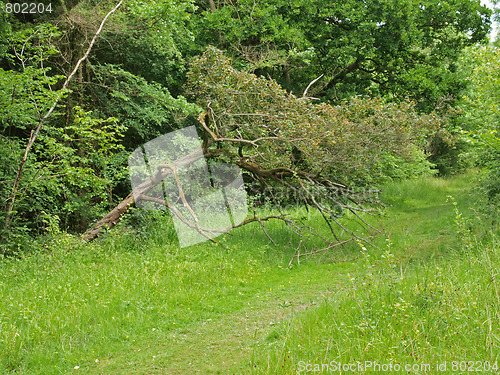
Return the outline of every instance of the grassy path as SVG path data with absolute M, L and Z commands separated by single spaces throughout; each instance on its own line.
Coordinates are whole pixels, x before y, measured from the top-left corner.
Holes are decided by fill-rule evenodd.
M 256 297 L 240 310 L 235 313 L 189 325 L 178 333 L 170 333 L 160 345 L 153 341 L 147 344 L 139 355 L 136 348 L 123 367 L 130 369 L 131 357 L 136 356 L 140 364 L 137 373 L 151 374 L 216 373 L 224 374 L 231 372 L 250 371 L 253 354 L 257 348 L 266 346 L 276 333 L 275 327 L 282 322 L 331 298 L 345 288 L 345 273 L 356 272 L 356 264 L 346 263 L 328 265 L 306 264 L 297 272 L 283 273 L 275 283 L 268 283 L 262 296 Z M 387 234 L 391 233 L 396 248 L 406 249 L 407 259 L 439 256 L 454 245 L 455 239 L 453 227 L 454 212 L 451 205 L 446 202 L 446 195 L 455 195 L 464 201 L 466 194 L 467 178 L 456 178 L 451 184 L 445 181 L 431 179 L 425 184 L 415 186 L 411 183 L 403 183 L 386 186 L 386 192 L 389 213 L 378 222 Z M 293 286 L 285 289 L 279 286 L 287 283 L 288 274 L 294 274 Z M 269 285 L 274 285 L 274 291 L 267 291 Z M 383 246 L 384 237 L 376 241 Z M 97 372 L 106 373 L 105 366 Z M 114 369 L 121 368 L 114 363 Z
M 256 348 L 268 345 L 269 341 L 275 339 L 276 329 L 293 316 L 307 310 L 314 308 L 335 295 L 342 287 L 342 276 L 347 270 L 356 268 L 351 263 L 342 265 L 322 264 L 305 266 L 296 272 L 279 270 L 277 275 L 263 285 L 247 290 L 248 298 L 237 292 L 239 297 L 233 309 L 227 313 L 185 324 L 179 328 L 138 340 L 128 351 L 99 362 L 94 366 L 89 367 L 89 373 L 96 374 L 120 373 L 125 371 L 129 374 L 184 374 L 189 373 L 212 374 L 223 374 L 247 371 L 251 368 L 252 357 Z
M 356 243 L 335 256 L 333 263 L 310 259 L 291 269 L 286 268 L 296 246 L 294 240 L 279 225 L 268 229 L 280 246 L 272 246 L 257 226 L 244 227 L 225 238 L 227 249 L 207 244 L 180 250 L 171 244 L 173 234 L 170 223 L 156 221 L 145 227 L 144 234 L 116 232 L 98 243 L 82 245 L 70 237 L 62 237 L 47 245 L 47 249 L 23 260 L 5 260 L 0 267 L 0 372 L 16 374 L 164 374 L 293 373 L 300 359 L 362 358 L 365 352 L 378 359 L 384 350 L 396 358 L 414 358 L 414 354 L 447 353 L 439 341 L 425 340 L 407 324 L 400 332 L 384 331 L 380 325 L 394 330 L 394 314 L 404 308 L 403 316 L 412 316 L 415 322 L 431 322 L 440 328 L 443 323 L 434 319 L 436 313 L 456 315 L 457 328 L 469 306 L 490 302 L 485 295 L 496 298 L 492 288 L 497 285 L 470 282 L 453 295 L 447 289 L 461 273 L 440 281 L 435 269 L 452 263 L 460 253 L 461 241 L 457 237 L 457 211 L 447 196 L 453 196 L 460 211 L 466 216 L 472 214 L 472 200 L 467 192 L 471 177 L 461 176 L 448 180 L 431 179 L 418 182 L 395 183 L 385 187 L 386 215 L 371 219 L 384 231 L 363 254 Z M 484 296 L 469 300 L 466 307 L 461 301 L 473 287 L 489 289 Z M 485 316 L 476 317 L 490 322 L 499 315 L 495 299 Z M 488 349 L 496 348 L 498 329 L 481 333 L 486 341 L 495 342 Z M 395 340 L 413 343 L 395 350 L 383 345 L 384 340 L 390 345 Z M 461 312 L 443 309 L 442 301 L 455 301 Z M 477 279 L 486 278 L 482 257 L 477 264 Z M 340 315 L 334 306 L 339 306 L 352 312 Z M 373 346 L 373 352 L 361 350 L 360 336 L 364 346 Z M 488 259 L 494 263 L 498 259 L 492 254 Z M 436 291 L 426 289 L 432 282 Z M 377 289 L 378 299 L 370 293 Z M 419 287 L 422 278 L 427 286 Z

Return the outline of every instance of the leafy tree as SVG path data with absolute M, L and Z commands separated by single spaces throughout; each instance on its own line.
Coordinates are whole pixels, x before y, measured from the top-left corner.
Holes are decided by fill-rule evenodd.
M 355 99 L 346 105 L 335 107 L 324 103 L 313 104 L 310 99 L 289 94 L 274 81 L 234 69 L 222 52 L 212 47 L 194 61 L 188 74 L 188 89 L 206 112 L 199 117 L 204 140 L 203 145 L 178 161 L 178 168 L 201 157 L 239 166 L 262 187 L 276 209 L 292 197 L 295 201 L 319 212 L 326 220 L 336 241 L 342 240 L 330 222 L 339 226 L 344 234 L 361 240 L 359 235 L 347 227 L 339 216 L 349 217 L 362 226 L 366 225 L 360 213 L 369 211 L 371 205 L 376 203 L 376 191 L 369 190 L 379 182 L 388 178 L 430 173 L 430 163 L 419 164 L 426 159 L 422 150 L 428 137 L 442 125 L 442 120 L 434 114 L 418 115 L 412 103 L 386 104 L 377 99 Z M 146 195 L 168 175 L 176 173 L 170 164 L 158 165 L 158 171 L 138 187 L 85 235 L 88 240 L 96 237 L 104 226 L 113 226 L 132 203 L 145 200 L 172 206 L 173 202 L 168 202 Z M 254 217 L 243 222 L 262 221 L 272 218 L 284 219 L 292 228 L 299 229 L 297 223 L 280 211 L 280 215 L 261 218 Z M 188 192 L 178 183 L 179 194 L 182 198 Z M 196 227 L 197 220 L 194 216 L 190 227 Z M 210 233 L 210 228 L 199 231 Z
M 43 66 L 49 57 L 57 53 L 50 40 L 58 33 L 50 24 L 43 24 L 33 27 L 23 28 L 11 34 L 9 50 L 5 55 L 7 62 L 14 68 L 9 71 L 1 70 L 0 82 L 1 88 L 1 99 L 8 112 L 2 113 L 0 122 L 3 126 L 2 144 L 10 144 L 14 154 L 22 155 L 15 169 L 7 168 L 2 171 L 5 176 L 13 178 L 1 182 L 7 185 L 10 192 L 4 202 L 5 206 L 2 212 L 4 219 L 2 240 L 15 232 L 12 228 L 14 214 L 16 220 L 21 221 L 14 229 L 34 229 L 42 207 L 47 207 L 53 213 L 59 208 L 56 197 L 61 191 L 59 180 L 68 181 L 67 176 L 85 181 L 86 175 L 90 175 L 95 188 L 100 184 L 93 178 L 97 169 L 85 168 L 85 161 L 93 156 L 83 153 L 86 142 L 84 138 L 89 127 L 84 125 L 93 121 L 80 121 L 77 113 L 79 143 L 72 145 L 67 138 L 65 144 L 58 143 L 58 131 L 66 136 L 76 129 L 67 124 L 61 129 L 53 124 L 46 124 L 42 127 L 67 91 L 66 87 L 88 55 L 107 18 L 121 5 L 120 1 L 105 17 L 83 56 L 79 60 L 58 91 L 51 86 L 57 84 L 60 76 L 47 76 L 51 68 Z M 92 131 L 91 142 L 98 142 L 95 148 L 114 149 L 106 146 L 118 140 L 112 137 L 115 133 L 104 127 L 105 131 Z M 38 180 L 43 180 L 42 186 L 48 190 L 38 193 L 36 184 Z M 58 164 L 57 175 L 51 175 L 51 167 Z M 97 151 L 97 156 L 108 157 Z M 72 199 L 67 194 L 63 194 L 65 199 Z M 83 187 L 78 186 L 80 195 Z M 13 149 L 23 145 L 21 150 Z M 104 121 L 94 121 L 99 125 Z M 41 140 L 44 146 L 40 147 Z
M 122 62 L 123 66 L 130 69 L 134 54 L 130 52 L 128 43 L 118 44 L 125 35 L 136 42 L 148 42 L 150 51 L 135 51 L 137 55 L 156 56 L 156 65 L 173 66 L 181 55 L 175 45 L 187 36 L 173 24 L 189 17 L 189 3 L 127 1 L 127 6 L 116 20 L 109 22 L 103 36 L 104 43 L 97 42 L 94 48 L 97 52 L 81 64 L 67 90 L 59 90 L 63 76 L 68 76 L 76 63 L 82 56 L 105 15 L 117 2 L 63 1 L 49 17 L 51 22 L 41 17 L 34 19 L 15 18 L 12 14 L 5 21 L 3 47 L 0 64 L 0 99 L 2 103 L 0 115 L 2 149 L 0 159 L 5 162 L 0 168 L 3 209 L 0 214 L 11 229 L 2 238 L 13 237 L 15 230 L 35 234 L 40 232 L 46 217 L 62 217 L 58 220 L 66 229 L 81 231 L 108 206 L 114 204 L 113 198 L 127 179 L 125 172 L 126 159 L 123 145 L 132 147 L 178 126 L 178 115 L 199 110 L 182 98 L 176 99 L 156 79 L 168 79 L 168 69 L 153 73 L 151 61 L 147 61 L 136 71 L 148 78 L 135 75 L 119 66 L 108 64 L 118 55 L 117 50 L 131 58 Z M 23 178 L 16 183 L 16 171 L 26 143 L 30 144 L 36 125 L 51 106 L 63 93 L 64 97 L 53 116 L 46 120 L 31 153 L 22 165 Z M 111 51 L 106 49 L 111 41 L 116 42 Z M 162 20 L 152 16 L 161 14 Z M 93 108 L 86 112 L 82 108 Z
M 470 84 L 470 89 L 462 98 L 461 103 L 466 114 L 464 121 L 464 128 L 467 140 L 477 147 L 471 152 L 477 163 L 487 170 L 484 182 L 487 198 L 493 207 L 497 207 L 500 200 L 500 138 L 499 134 L 500 128 L 500 48 L 492 46 L 479 48 L 470 49 L 464 58 L 463 65 L 465 69 L 466 78 Z
M 17 194 L 17 190 L 24 193 L 29 187 L 29 182 L 38 175 L 37 168 L 32 168 L 31 163 L 35 160 L 32 154 L 27 161 L 26 175 L 19 188 L 15 186 L 16 178 L 23 155 L 24 143 L 35 131 L 36 125 L 53 104 L 64 92 L 53 88 L 62 77 L 50 74 L 51 68 L 45 66 L 49 57 L 57 53 L 51 44 L 44 42 L 57 36 L 57 30 L 52 25 L 42 25 L 37 27 L 26 28 L 10 33 L 4 57 L 11 70 L 0 69 L 0 137 L 5 147 L 1 149 L 3 161 L 16 160 L 15 162 L 7 163 L 0 165 L 2 178 L 2 201 L 5 205 L 0 215 L 2 219 L 2 226 L 8 227 L 14 213 L 16 213 L 16 221 L 20 219 L 21 214 L 15 210 L 13 204 Z
M 137 146 L 180 127 L 184 118 L 190 114 L 199 113 L 199 108 L 195 105 L 190 103 L 180 94 L 176 99 L 172 96 L 167 88 L 156 82 L 149 82 L 144 78 L 133 74 L 117 66 L 108 64 L 92 66 L 95 79 L 88 82 L 93 99 L 96 103 L 95 108 L 104 116 L 114 114 L 126 128 L 124 143 L 127 149 L 132 150 Z
M 389 177 L 382 172 L 389 167 L 383 164 L 385 158 L 390 163 L 404 162 L 415 163 L 422 161 L 427 138 L 444 124 L 438 115 L 418 115 L 410 101 L 397 104 L 385 104 L 379 99 L 354 99 L 339 106 L 312 103 L 309 99 L 288 94 L 276 82 L 235 70 L 228 59 L 219 51 L 209 48 L 205 54 L 194 62 L 188 76 L 188 86 L 193 95 L 199 99 L 199 104 L 210 112 L 210 121 L 217 130 L 209 130 L 215 139 L 221 139 L 220 147 L 225 148 L 237 164 L 240 159 L 250 160 L 265 169 L 279 166 L 285 168 L 305 168 L 311 173 L 333 176 L 337 179 L 357 186 L 372 184 Z
M 102 118 L 115 117 L 127 127 L 124 140 L 126 148 L 130 150 L 151 139 L 180 127 L 187 114 L 198 111 L 181 96 L 185 72 L 185 51 L 192 42 L 193 37 L 189 25 L 190 16 L 194 9 L 191 1 L 138 1 L 132 0 L 126 2 L 103 32 L 103 37 L 97 41 L 96 45 L 72 86 L 73 94 L 68 98 L 67 107 L 78 105 L 85 108 L 92 108 L 94 114 Z M 58 41 L 63 59 L 57 64 L 64 72 L 68 69 L 63 62 L 72 60 L 79 53 L 74 45 L 81 45 L 95 29 L 97 21 L 103 12 L 114 3 L 110 0 L 99 2 L 86 0 L 81 1 L 65 14 L 58 23 L 62 28 L 62 36 Z
M 206 3 L 200 3 L 200 9 L 204 9 L 199 23 L 197 40 L 227 49 L 241 60 L 249 70 L 264 75 L 269 74 L 286 88 L 298 94 L 316 77 L 323 75 L 312 94 L 327 100 L 337 100 L 360 94 L 383 95 L 392 98 L 413 98 L 421 109 L 431 110 L 441 96 L 457 95 L 463 87 L 456 74 L 456 63 L 460 51 L 465 47 L 485 40 L 489 30 L 491 11 L 474 0 L 455 0 L 446 2 L 431 0 L 416 2 L 408 0 L 400 1 L 390 0 L 364 1 L 358 0 L 336 1 L 311 0 L 277 1 L 259 1 L 241 0 L 233 2 L 212 2 L 215 6 L 207 8 Z
M 443 129 L 450 126 L 432 110 L 443 95 L 457 95 L 464 86 L 456 69 L 457 54 L 466 46 L 484 40 L 489 26 L 489 11 L 472 0 L 397 2 L 392 0 L 332 2 L 317 0 L 270 1 L 168 0 L 128 0 L 109 20 L 86 59 L 79 66 L 65 90 L 61 90 L 63 79 L 71 74 L 108 11 L 118 3 L 112 0 L 62 0 L 53 2 L 53 12 L 42 15 L 2 14 L 0 25 L 0 161 L 1 199 L 5 207 L 0 214 L 17 220 L 16 229 L 37 234 L 43 229 L 43 221 L 56 222 L 78 232 L 127 193 L 129 187 L 125 172 L 125 152 L 156 137 L 191 123 L 206 132 L 206 154 L 247 168 L 262 184 L 262 172 L 271 186 L 285 185 L 304 193 L 326 189 L 329 183 L 368 188 L 388 179 L 431 173 L 426 158 L 447 142 L 424 147 L 430 138 L 451 139 Z M 36 125 L 56 100 L 60 100 L 51 117 L 46 119 L 31 152 L 24 161 L 23 150 L 38 133 Z M 348 190 L 335 207 L 325 207 L 325 216 L 348 210 Z M 221 47 L 233 58 L 233 64 L 213 49 L 200 59 L 196 58 L 211 44 Z M 288 169 L 282 181 L 273 172 L 277 167 Z M 206 109 L 209 117 L 200 123 L 194 117 Z M 317 182 L 304 188 L 300 184 L 306 178 Z M 15 169 L 24 171 L 23 179 L 17 181 Z M 188 62 L 194 60 L 186 86 Z M 313 104 L 314 96 L 329 104 Z M 13 190 L 17 203 L 9 209 Z M 417 114 L 422 108 L 428 115 Z
M 133 75 L 144 78 L 148 82 L 155 82 L 169 88 L 175 96 L 179 95 L 185 72 L 185 58 L 186 52 L 193 42 L 194 36 L 190 26 L 191 14 L 196 10 L 191 0 L 166 1 L 156 1 L 150 0 L 142 1 L 132 0 L 127 2 L 112 26 L 108 28 L 105 36 L 96 49 L 94 56 L 90 61 L 99 61 L 101 65 L 108 64 L 118 66 Z M 94 6 L 85 11 L 94 12 Z

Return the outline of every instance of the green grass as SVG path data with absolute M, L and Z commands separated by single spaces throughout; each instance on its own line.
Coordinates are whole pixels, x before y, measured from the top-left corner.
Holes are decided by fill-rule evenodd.
M 71 372 L 77 366 L 79 372 L 96 373 L 138 373 L 151 374 L 166 368 L 170 374 L 177 368 L 181 374 L 187 363 L 195 363 L 201 374 L 210 371 L 210 365 L 194 358 L 182 346 L 187 337 L 205 327 L 208 338 L 206 347 L 218 347 L 234 335 L 234 322 L 228 321 L 233 327 L 222 327 L 219 333 L 209 332 L 210 322 L 219 322 L 244 309 L 246 315 L 256 310 L 259 319 L 277 292 L 280 296 L 293 295 L 316 277 L 315 269 L 290 271 L 281 266 L 292 256 L 283 252 L 291 250 L 290 235 L 278 224 L 268 231 L 282 247 L 274 247 L 254 224 L 247 226 L 234 235 L 222 237 L 225 248 L 208 243 L 179 250 L 172 236 L 173 229 L 168 220 L 151 223 L 139 232 L 128 233 L 125 229 L 108 233 L 103 240 L 86 245 L 69 236 L 59 236 L 45 248 L 19 259 L 14 258 L 2 260 L 0 271 L 0 316 L 1 322 L 0 345 L 0 364 L 3 371 L 27 374 L 57 374 Z M 274 312 L 264 318 L 268 325 L 277 319 Z M 226 351 L 219 351 L 220 365 L 224 360 Z M 215 371 L 224 371 L 225 366 L 216 366 Z M 287 303 L 284 299 L 276 302 L 276 306 Z M 173 362 L 171 351 L 176 352 Z
M 495 278 L 500 267 L 500 244 L 495 241 L 486 248 L 476 243 L 477 254 L 467 254 L 455 256 L 444 262 L 433 261 L 406 268 L 396 260 L 390 248 L 378 259 L 366 258 L 363 272 L 345 275 L 344 285 L 337 295 L 327 300 L 318 308 L 306 314 L 298 315 L 275 333 L 271 344 L 263 350 L 256 352 L 254 359 L 255 373 L 278 374 L 295 373 L 301 360 L 306 364 L 339 363 L 362 363 L 369 361 L 381 364 L 396 363 L 414 365 L 431 364 L 433 370 L 438 363 L 457 361 L 481 361 L 500 362 L 500 305 L 499 284 Z
M 405 181 L 386 185 L 383 189 L 383 199 L 386 205 L 386 214 L 381 221 L 379 226 L 384 229 L 384 234 L 377 243 L 383 248 L 383 240 L 390 238 L 394 248 L 408 257 L 419 259 L 429 259 L 447 255 L 450 250 L 460 246 L 460 239 L 455 235 L 456 231 L 455 224 L 456 214 L 451 203 L 453 198 L 458 204 L 458 209 L 462 211 L 464 215 L 469 216 L 473 215 L 474 203 L 475 198 L 470 191 L 471 180 L 469 174 L 448 179 L 427 178 L 415 181 Z
M 410 372 L 421 373 L 437 373 L 436 366 L 446 361 L 450 371 L 453 361 L 486 361 L 500 365 L 500 283 L 496 280 L 500 265 L 500 242 L 492 231 L 483 241 L 479 241 L 473 230 L 473 220 L 467 215 L 475 215 L 474 198 L 469 189 L 470 176 L 460 176 L 449 180 L 433 178 L 389 184 L 384 187 L 385 215 L 380 222 L 386 235 L 376 239 L 377 249 L 362 247 L 361 269 L 345 275 L 336 295 L 328 299 L 315 310 L 297 315 L 281 328 L 273 333 L 270 343 L 255 351 L 251 373 L 266 374 L 286 374 L 316 369 L 315 373 L 333 373 L 340 364 L 356 364 L 356 373 L 373 372 L 373 368 L 357 367 L 358 363 L 396 364 L 414 366 Z M 393 374 L 400 371 L 385 371 Z
M 300 240 L 279 223 L 267 225 L 268 231 L 277 245 L 272 244 L 256 223 L 238 229 L 219 238 L 225 247 L 205 243 L 183 249 L 178 248 L 171 222 L 158 214 L 155 220 L 147 219 L 139 230 L 131 230 L 124 224 L 94 243 L 82 244 L 74 237 L 59 235 L 22 258 L 3 259 L 0 263 L 0 373 L 13 374 L 158 374 L 295 373 L 301 360 L 305 363 L 376 360 L 380 363 L 435 363 L 446 360 L 497 360 L 499 354 L 500 300 L 496 272 L 500 267 L 499 244 L 489 227 L 475 233 L 473 195 L 469 192 L 470 176 L 460 176 L 448 180 L 432 178 L 384 185 L 385 214 L 369 220 L 383 230 L 371 246 L 353 243 L 334 252 L 287 266 Z M 311 234 L 309 243 L 302 245 L 302 252 L 325 245 Z M 309 221 L 315 223 L 321 218 L 311 215 Z

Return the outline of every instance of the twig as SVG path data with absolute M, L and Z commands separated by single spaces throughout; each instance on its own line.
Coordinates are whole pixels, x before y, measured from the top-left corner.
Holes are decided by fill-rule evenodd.
M 324 74 L 321 74 L 321 75 L 309 83 L 309 84 L 306 88 L 302 96 L 301 97 L 305 99 L 309 97 L 306 96 L 308 91 L 311 86 L 324 76 Z M 315 99 L 317 98 L 308 98 L 310 99 Z
M 300 248 L 302 241 L 300 243 L 295 253 L 292 257 L 288 265 L 288 269 L 292 264 L 294 259 L 297 258 L 298 260 L 303 256 L 308 256 L 317 254 L 326 251 L 335 247 L 343 245 L 353 240 L 353 238 L 352 238 L 339 242 L 330 245 L 324 248 L 306 253 L 300 254 L 301 253 L 296 254 Z

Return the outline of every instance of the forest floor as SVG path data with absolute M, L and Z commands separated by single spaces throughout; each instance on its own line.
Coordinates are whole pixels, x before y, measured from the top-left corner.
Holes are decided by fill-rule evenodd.
M 388 184 L 384 188 L 385 213 L 370 220 L 383 231 L 375 237 L 372 246 L 357 244 L 330 254 L 304 260 L 287 267 L 298 243 L 278 224 L 267 229 L 278 245 L 271 244 L 257 226 L 246 226 L 223 238 L 225 248 L 206 243 L 181 250 L 174 244 L 171 223 L 148 223 L 142 231 L 122 229 L 93 244 L 82 244 L 70 236 L 61 235 L 46 243 L 46 251 L 38 251 L 22 259 L 7 259 L 0 263 L 0 369 L 2 373 L 23 374 L 59 374 L 76 373 L 99 374 L 288 374 L 306 371 L 305 366 L 335 361 L 345 363 L 371 361 L 437 366 L 445 360 L 450 370 L 453 361 L 477 361 L 477 366 L 494 366 L 500 354 L 500 297 L 495 276 L 500 264 L 499 247 L 493 230 L 476 210 L 477 196 L 471 190 L 472 174 L 445 179 L 432 178 Z M 435 373 L 424 368 L 413 373 Z

